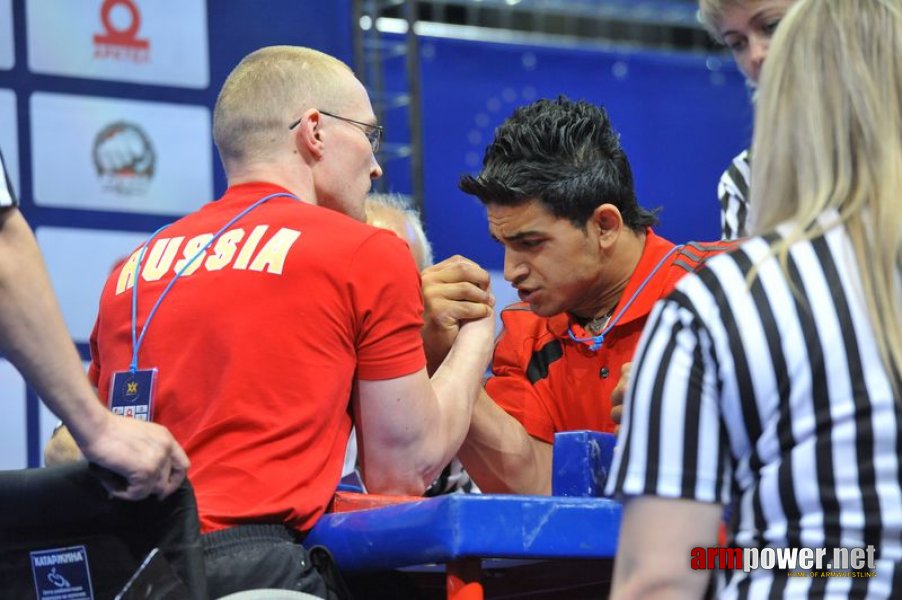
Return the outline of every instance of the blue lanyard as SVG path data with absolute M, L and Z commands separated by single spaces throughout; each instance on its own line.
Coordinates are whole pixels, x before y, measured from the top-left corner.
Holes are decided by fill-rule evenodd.
M 571 326 L 568 325 L 567 333 L 572 341 L 580 343 L 587 343 L 591 351 L 595 352 L 601 347 L 607 334 L 619 321 L 622 316 L 631 306 L 652 278 L 658 271 L 672 254 L 685 246 L 681 244 L 673 247 L 661 258 L 659 262 L 654 268 L 645 278 L 621 309 L 611 318 L 606 326 L 600 334 L 594 336 L 584 337 L 579 337 L 574 334 Z
M 138 353 L 153 317 L 162 301 L 185 270 L 190 266 L 230 227 L 247 214 L 269 200 L 276 197 L 287 197 L 300 201 L 297 197 L 288 193 L 281 192 L 268 195 L 258 200 L 228 221 L 221 229 L 182 266 L 160 295 L 152 308 L 139 337 L 137 333 L 137 300 L 138 284 L 140 277 L 140 269 L 146 249 L 156 236 L 172 224 L 164 225 L 154 232 L 142 247 L 136 264 L 132 297 L 132 308 L 131 330 L 133 349 L 132 360 L 129 367 L 130 372 L 134 374 L 138 368 Z

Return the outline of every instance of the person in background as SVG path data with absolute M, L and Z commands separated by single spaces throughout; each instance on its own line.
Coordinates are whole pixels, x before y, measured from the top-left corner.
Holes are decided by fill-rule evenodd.
M 490 235 L 504 247 L 504 276 L 518 291 L 521 301 L 501 311 L 504 329 L 496 342 L 491 374 L 475 406 L 467 439 L 457 455 L 483 492 L 550 494 L 554 433 L 582 429 L 611 432 L 617 428 L 611 396 L 632 354 L 652 305 L 671 290 L 676 281 L 709 256 L 731 245 L 721 243 L 676 245 L 656 235 L 651 228 L 657 218 L 637 202 L 630 165 L 605 110 L 586 101 L 540 100 L 519 108 L 496 131 L 478 176 L 464 176 L 460 188 L 478 198 L 486 206 Z M 479 315 L 485 308 L 488 273 L 474 262 L 457 255 L 422 272 L 426 316 L 423 336 L 431 362 L 439 362 L 458 332 L 457 321 Z
M 771 39 L 780 22 L 795 0 L 699 0 L 699 16 L 704 26 L 715 40 L 729 48 L 741 72 L 745 75 L 748 85 L 754 90 L 757 86 L 763 63 L 768 54 Z M 722 236 L 726 241 L 748 236 L 750 162 L 749 150 L 745 150 L 733 159 L 732 163 L 722 175 L 718 184 L 717 193 L 721 206 Z
M 762 76 L 754 132 L 755 163 L 751 188 L 753 236 L 732 253 L 711 259 L 699 273 L 684 278 L 670 296 L 656 306 L 636 354 L 621 435 L 606 489 L 626 501 L 616 558 L 612 598 L 702 598 L 713 573 L 720 598 L 844 598 L 897 599 L 902 593 L 902 226 L 902 0 L 799 0 L 779 28 Z M 735 568 L 714 546 L 724 506 L 733 506 L 728 546 L 746 557 L 787 548 L 783 556 L 800 556 L 803 548 L 823 558 L 814 564 L 786 561 L 777 569 L 757 568 L 751 559 Z M 859 555 L 860 564 L 844 563 L 833 548 Z M 722 557 L 708 566 L 709 548 Z
M 139 248 L 107 279 L 91 344 L 92 362 L 89 373 L 103 396 L 130 411 L 129 393 L 146 394 L 152 398 L 142 410 L 170 428 L 192 459 L 191 471 L 202 527 L 208 588 L 212 597 L 255 588 L 287 589 L 334 597 L 301 545 L 307 532 L 324 512 L 338 484 L 353 417 L 359 431 L 361 470 L 369 490 L 386 494 L 421 494 L 454 456 L 468 429 L 470 416 L 490 354 L 494 325 L 492 310 L 463 324 L 451 354 L 429 380 L 421 337 L 422 309 L 418 274 L 409 250 L 394 234 L 365 225 L 365 197 L 381 170 L 375 156 L 382 134 L 365 89 L 343 62 L 321 52 L 296 46 L 272 46 L 250 53 L 230 73 L 220 92 L 213 114 L 213 135 L 230 184 L 224 196 L 168 226 Z
M 425 234 L 420 214 L 418 210 L 411 206 L 410 201 L 402 195 L 383 193 L 372 193 L 367 196 L 365 208 L 367 223 L 373 226 L 391 231 L 407 243 L 419 272 L 433 264 L 433 256 L 431 244 Z

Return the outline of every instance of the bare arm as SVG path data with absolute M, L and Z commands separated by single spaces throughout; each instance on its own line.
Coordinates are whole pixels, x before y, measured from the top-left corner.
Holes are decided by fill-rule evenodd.
M 427 360 L 429 373 L 434 373 L 442 363 L 457 335 L 460 323 L 467 320 L 482 318 L 491 312 L 495 300 L 489 291 L 490 278 L 488 272 L 472 261 L 461 256 L 456 255 L 423 270 L 421 274 L 424 303 L 424 325 L 422 333 Z
M 552 445 L 529 435 L 520 423 L 497 405 L 484 391 L 480 390 L 474 409 L 469 432 L 458 456 L 482 491 L 503 493 L 550 494 L 551 484 Z M 472 261 L 461 256 L 454 256 L 422 272 L 423 293 L 425 308 L 423 337 L 430 366 L 441 360 L 457 334 L 458 320 L 481 316 L 494 301 L 488 291 L 489 273 Z
M 482 491 L 493 493 L 509 493 L 547 495 L 551 494 L 552 445 L 529 435 L 521 423 L 498 406 L 485 392 L 481 391 L 473 412 L 469 433 L 458 455 L 465 467 Z
M 645 599 L 654 600 L 703 598 L 711 571 L 694 571 L 690 569 L 691 549 L 697 547 L 716 546 L 717 532 L 723 510 L 720 505 L 680 499 L 669 499 L 643 496 L 628 501 L 625 507 L 616 557 L 611 598 L 620 600 Z
M 175 490 L 183 479 L 189 460 L 169 433 L 160 426 L 115 417 L 100 404 L 83 372 L 80 359 L 66 329 L 33 234 L 19 211 L 13 208 L 0 211 L 0 351 L 12 362 L 51 410 L 68 425 L 74 439 L 87 458 L 125 477 L 129 483 L 124 490 L 111 490 L 119 498 L 138 499 L 153 493 L 163 497 Z
M 482 381 L 490 356 L 494 331 L 494 319 L 490 310 L 488 316 L 463 324 L 448 354 L 430 381 L 425 369 L 410 375 L 386 381 L 358 381 L 358 396 L 354 401 L 355 418 L 359 428 L 360 461 L 368 490 L 378 493 L 421 494 L 453 457 L 466 435 L 474 402 L 481 389 Z
M 521 423 L 502 409 L 483 391 L 475 406 L 468 435 L 459 453 L 459 457 L 481 490 L 493 493 L 512 493 L 542 495 L 549 495 L 551 491 L 553 445 L 529 435 Z M 621 419 L 623 398 L 628 385 L 631 363 L 624 363 L 621 378 L 612 394 L 612 418 L 619 425 Z
M 484 391 L 480 390 L 474 409 L 469 432 L 459 454 L 461 461 L 482 491 L 503 493 L 550 494 L 551 481 L 552 446 L 529 435 L 520 423 L 497 405 Z M 455 256 L 422 271 L 423 296 L 425 308 L 423 337 L 430 366 L 441 360 L 457 334 L 457 324 L 460 320 L 481 316 L 494 301 L 488 293 L 489 274 L 475 263 L 461 256 Z

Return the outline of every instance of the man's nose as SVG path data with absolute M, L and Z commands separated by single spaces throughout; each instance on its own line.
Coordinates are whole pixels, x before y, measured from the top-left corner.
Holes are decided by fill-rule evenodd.
M 371 179 L 377 179 L 382 176 L 383 172 L 381 166 L 375 156 L 375 154 L 373 154 L 372 162 L 372 166 L 370 175 Z
M 524 278 L 528 271 L 526 264 L 523 261 L 518 252 L 509 249 L 505 249 L 504 260 L 504 279 L 515 285 Z

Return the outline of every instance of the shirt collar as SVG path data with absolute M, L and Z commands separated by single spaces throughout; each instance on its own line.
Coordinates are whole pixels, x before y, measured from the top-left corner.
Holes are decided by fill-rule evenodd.
M 229 187 L 223 195 L 216 202 L 231 202 L 234 200 L 256 200 L 264 196 L 276 193 L 282 193 L 291 194 L 291 192 L 281 186 L 266 182 L 261 181 L 259 182 L 248 182 L 234 185 Z

